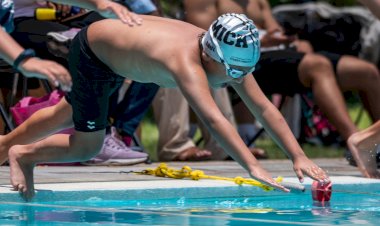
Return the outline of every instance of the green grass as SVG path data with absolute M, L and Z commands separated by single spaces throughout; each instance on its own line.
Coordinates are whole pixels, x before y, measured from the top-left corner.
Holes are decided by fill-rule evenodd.
M 150 155 L 153 161 L 157 161 L 157 150 L 158 131 L 156 125 L 152 119 L 152 115 L 149 113 L 144 119 L 142 125 L 142 142 L 145 148 Z M 302 144 L 302 147 L 308 157 L 313 158 L 339 158 L 343 156 L 344 150 L 343 148 L 331 147 L 320 146 L 316 146 L 308 144 Z M 276 144 L 269 138 L 261 138 L 256 141 L 256 146 L 262 148 L 266 150 L 268 154 L 270 159 L 282 159 L 286 158 L 286 157 Z M 358 125 L 360 129 L 366 128 L 370 125 L 371 121 L 367 113 L 364 112 Z M 349 113 L 354 121 L 357 117 L 360 110 L 361 106 L 357 104 L 349 106 Z M 200 133 L 196 133 L 195 140 L 196 140 L 200 137 Z
M 157 148 L 158 134 L 159 136 L 158 130 L 156 124 L 146 117 L 143 121 L 142 124 L 142 134 L 141 141 L 144 147 L 144 148 L 148 153 L 149 154 L 152 161 L 157 161 Z
M 303 144 L 301 145 L 306 155 L 310 158 L 339 158 L 343 156 L 344 150 L 343 148 L 339 147 L 333 147 L 317 146 L 309 144 Z M 267 153 L 270 159 L 282 159 L 286 158 L 286 156 L 276 144 L 269 138 L 262 138 L 264 139 L 260 139 L 256 142 L 256 146 L 262 148 L 267 151 Z

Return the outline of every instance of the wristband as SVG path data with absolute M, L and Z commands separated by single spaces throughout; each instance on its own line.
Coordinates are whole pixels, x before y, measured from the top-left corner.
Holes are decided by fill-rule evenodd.
M 23 62 L 25 60 L 36 56 L 36 54 L 34 50 L 32 49 L 26 49 L 22 52 L 21 52 L 19 56 L 14 60 L 13 67 L 16 71 L 19 71 L 18 68 L 21 62 Z

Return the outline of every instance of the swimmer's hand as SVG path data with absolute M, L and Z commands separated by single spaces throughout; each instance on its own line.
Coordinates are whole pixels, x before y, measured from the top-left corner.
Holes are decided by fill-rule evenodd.
M 48 79 L 56 87 L 60 86 L 62 90 L 67 92 L 71 91 L 72 83 L 71 77 L 68 71 L 62 66 L 58 64 L 53 61 L 45 60 L 40 59 L 36 57 L 32 57 L 27 59 L 20 64 L 19 69 L 22 74 L 27 77 L 34 77 L 42 79 Z
M 290 192 L 290 190 L 286 188 L 285 187 L 274 180 L 269 173 L 259 166 L 258 166 L 256 167 L 255 167 L 254 171 L 250 173 L 252 178 L 261 182 L 262 183 L 272 187 L 279 190 L 286 192 Z
M 322 183 L 326 183 L 330 182 L 330 180 L 326 172 L 317 165 L 312 161 L 305 156 L 300 156 L 302 157 L 298 157 L 293 160 L 293 168 L 298 178 L 301 183 L 304 181 L 304 174 L 317 181 Z
M 129 25 L 129 26 L 140 25 L 142 24 L 142 19 L 136 14 L 130 11 L 124 6 L 118 3 L 110 1 L 101 1 L 97 6 L 97 11 L 103 16 L 107 18 L 118 18 L 123 22 Z

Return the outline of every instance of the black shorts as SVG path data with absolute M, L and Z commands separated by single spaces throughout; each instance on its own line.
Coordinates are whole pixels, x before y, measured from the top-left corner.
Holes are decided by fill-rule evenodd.
M 69 56 L 69 67 L 73 82 L 72 91 L 67 94 L 66 97 L 67 101 L 72 105 L 74 126 L 77 131 L 86 132 L 92 132 L 104 129 L 108 126 L 109 97 L 118 90 L 123 83 L 124 77 L 114 73 L 109 67 L 99 60 L 89 47 L 87 37 L 87 28 L 83 28 L 72 41 Z
M 305 92 L 308 88 L 302 85 L 299 79 L 298 74 L 298 67 L 305 54 L 297 52 L 291 49 L 285 49 L 287 50 L 270 51 L 261 53 L 260 59 L 253 74 L 258 84 L 265 94 L 269 95 L 276 93 L 292 96 L 297 93 Z M 336 67 L 341 57 L 341 55 L 325 52 L 319 52 L 316 54 L 320 54 L 328 58 L 331 62 L 333 66 L 336 72 Z

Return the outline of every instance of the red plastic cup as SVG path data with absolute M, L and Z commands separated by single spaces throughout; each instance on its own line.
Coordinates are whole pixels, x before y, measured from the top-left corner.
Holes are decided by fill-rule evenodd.
M 332 193 L 332 184 L 331 182 L 327 183 L 323 183 L 315 181 L 312 184 L 311 190 L 312 192 L 312 197 L 314 201 L 323 202 L 327 202 L 330 200 Z

